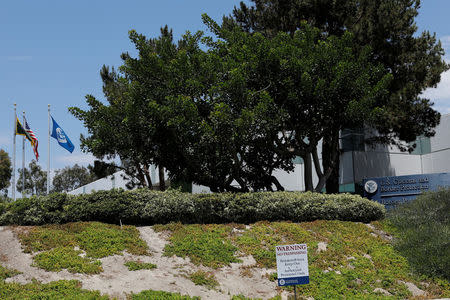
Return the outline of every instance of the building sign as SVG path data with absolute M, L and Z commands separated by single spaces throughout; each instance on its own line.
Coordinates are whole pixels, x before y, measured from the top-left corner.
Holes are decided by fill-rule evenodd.
M 277 265 L 278 285 L 281 286 L 293 285 L 302 284 L 309 284 L 309 275 L 307 253 L 307 244 L 294 244 L 290 245 L 276 246 L 276 259 Z
M 383 204 L 388 208 L 397 204 L 415 199 L 417 196 L 426 191 L 435 191 L 441 188 L 450 187 L 450 173 L 437 173 L 435 174 L 423 174 L 419 175 L 397 176 L 371 178 L 364 180 L 364 196 L 372 200 L 374 200 Z

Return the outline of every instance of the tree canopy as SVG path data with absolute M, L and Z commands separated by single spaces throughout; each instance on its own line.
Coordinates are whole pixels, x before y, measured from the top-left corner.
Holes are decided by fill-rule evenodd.
M 150 165 L 158 165 L 160 172 L 160 189 L 164 189 L 164 169 L 173 181 L 185 181 L 207 186 L 213 191 L 284 190 L 272 173 L 276 170 L 292 171 L 294 156 L 301 156 L 305 163 L 305 186 L 307 190 L 321 190 L 327 180 L 327 191 L 335 191 L 339 161 L 339 131 L 345 128 L 372 128 L 378 132 L 372 136 L 372 142 L 392 143 L 406 150 L 418 135 L 432 136 L 440 118 L 429 100 L 420 98 L 420 94 L 425 88 L 436 85 L 442 72 L 448 68 L 442 59 L 443 49 L 435 37 L 427 32 L 417 35 L 414 20 L 420 2 L 411 0 L 294 1 L 254 0 L 254 8 L 243 4 L 219 25 L 205 14 L 202 18 L 213 35 L 186 32 L 178 42 L 174 42 L 172 31 L 165 25 L 157 38 L 148 38 L 131 29 L 129 36 L 138 53 L 136 58 L 125 52 L 121 56 L 123 63 L 117 70 L 104 66 L 100 71 L 106 103 L 88 94 L 85 98 L 90 109 L 70 108 L 71 112 L 88 127 L 88 136 L 81 136 L 82 148 L 99 158 L 119 156 L 126 172 L 134 178 L 133 184 L 153 188 Z M 312 164 L 320 180 L 315 188 L 312 184 Z M 323 140 L 322 165 L 318 153 L 318 142 Z
M 317 151 L 318 142 L 329 132 L 342 127 L 362 126 L 365 122 L 371 124 L 380 116 L 380 103 L 386 103 L 388 95 L 387 88 L 393 76 L 384 72 L 383 66 L 370 61 L 371 47 L 365 47 L 363 51 L 353 52 L 353 38 L 351 33 L 347 33 L 340 37 L 334 36 L 324 36 L 320 30 L 305 23 L 292 35 L 280 32 L 270 38 L 258 33 L 249 35 L 235 28 L 230 30 L 219 26 L 206 19 L 225 43 L 217 42 L 217 47 L 231 50 L 224 56 L 231 60 L 247 74 L 244 89 L 251 91 L 263 90 L 272 101 L 277 114 L 284 116 L 277 129 L 282 133 L 283 140 L 278 143 L 277 151 L 288 149 L 294 154 L 303 158 L 305 162 L 305 186 L 307 190 L 313 190 L 312 181 L 312 165 L 313 161 L 320 181 L 314 189 L 321 191 L 331 170 L 322 171 Z
M 252 0 L 253 5 L 248 5 L 242 2 L 239 7 L 235 7 L 232 15 L 224 18 L 223 26 L 230 28 L 238 26 L 248 33 L 260 32 L 268 37 L 276 36 L 278 32 L 285 32 L 294 35 L 297 30 L 301 29 L 303 20 L 320 29 L 324 36 L 342 36 L 348 32 L 354 34 L 353 49 L 357 52 L 365 51 L 367 45 L 371 47 L 370 61 L 383 66 L 386 72 L 393 76 L 389 85 L 389 98 L 387 102 L 381 102 L 377 104 L 379 108 L 377 117 L 371 125 L 378 133 L 367 142 L 388 143 L 397 145 L 404 150 L 411 150 L 414 145 L 413 141 L 420 135 L 429 136 L 434 135 L 434 127 L 439 123 L 440 115 L 432 107 L 432 102 L 420 96 L 426 88 L 435 87 L 440 80 L 440 74 L 449 68 L 443 59 L 443 50 L 435 35 L 425 31 L 417 35 L 417 27 L 414 22 L 420 6 L 420 0 L 382 0 L 378 1 L 364 0 L 326 0 L 322 1 L 308 0 Z M 322 157 L 325 170 L 333 168 L 335 172 L 333 179 L 327 183 L 327 188 L 336 193 L 338 160 L 334 159 L 338 150 L 339 132 L 343 127 L 336 126 L 324 136 Z
M 267 187 L 271 188 L 274 177 L 269 175 L 281 162 L 273 159 L 274 153 L 267 160 L 263 157 L 270 152 L 271 146 L 260 142 L 264 137 L 263 128 L 269 129 L 272 136 L 277 136 L 278 130 L 263 123 L 259 128 L 260 137 L 256 137 L 257 120 L 275 122 L 278 116 L 273 109 L 262 104 L 257 107 L 251 107 L 245 100 L 251 96 L 249 91 L 235 90 L 242 94 L 239 99 L 233 97 L 226 103 L 230 95 L 218 91 L 236 89 L 237 83 L 222 85 L 220 80 L 228 74 L 227 63 L 218 53 L 208 53 L 200 49 L 201 33 L 192 34 L 186 33 L 176 46 L 173 42 L 171 31 L 164 27 L 159 38 L 149 39 L 131 30 L 130 37 L 139 52 L 139 57 L 133 58 L 127 54 L 123 54 L 124 65 L 120 69 L 120 75 L 103 68 L 104 91 L 109 105 L 105 105 L 90 96 L 86 97 L 91 108 L 88 112 L 72 107 L 71 112 L 86 124 L 91 134 L 88 138 L 82 137 L 82 147 L 99 157 L 118 154 L 143 185 L 151 187 L 149 168 L 151 163 L 167 168 L 173 180 L 189 181 L 208 186 L 214 191 L 237 190 L 249 190 L 250 186 L 257 189 Z M 243 160 L 248 153 L 258 154 L 261 161 L 266 161 L 265 165 L 244 163 Z M 116 144 L 113 140 L 105 140 L 112 130 L 117 137 L 120 141 Z M 270 172 L 263 170 L 269 163 L 271 168 Z M 238 187 L 232 185 L 233 181 L 237 182 Z M 258 111 L 249 111 L 248 107 Z M 101 121 L 107 120 L 107 126 Z M 290 158 L 287 164 L 292 166 Z M 252 173 L 260 177 L 255 179 Z M 248 141 L 252 137 L 252 144 Z
M 238 191 L 284 189 L 272 174 L 277 169 L 292 171 L 294 156 L 299 155 L 311 166 L 313 160 L 317 164 L 317 144 L 325 132 L 335 127 L 334 118 L 345 124 L 358 124 L 376 117 L 379 112 L 373 104 L 382 102 L 387 95 L 385 87 L 390 80 L 381 67 L 370 62 L 370 48 L 355 54 L 352 48 L 353 38 L 351 34 L 323 38 L 321 32 L 305 23 L 294 35 L 280 33 L 270 38 L 260 34 L 248 34 L 235 27 L 230 30 L 217 24 L 205 14 L 204 21 L 213 33 L 214 37 L 204 37 L 201 32 L 194 34 L 186 33 L 176 46 L 167 27 L 162 28 L 160 37 L 151 40 L 131 30 L 130 37 L 139 53 L 136 59 L 126 53 L 121 56 L 124 62 L 118 73 L 105 67 L 101 71 L 107 105 L 89 95 L 87 101 L 90 109 L 85 111 L 74 107 L 69 110 L 88 127 L 90 136 L 82 139 L 82 147 L 98 157 L 118 155 L 131 166 L 141 184 L 150 187 L 149 165 L 153 163 L 166 168 L 174 180 L 185 180 L 210 187 L 214 191 Z M 312 189 L 312 175 L 310 167 L 305 174 L 308 189 Z M 208 48 L 202 51 L 200 41 Z M 319 185 L 325 184 L 323 177 Z

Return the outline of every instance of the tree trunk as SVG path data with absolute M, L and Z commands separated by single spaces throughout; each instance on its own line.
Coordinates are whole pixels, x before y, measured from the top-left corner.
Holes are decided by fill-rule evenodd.
M 311 153 L 307 152 L 306 154 L 302 156 L 302 157 L 304 161 L 304 175 L 305 191 L 313 191 L 312 171 L 312 164 Z
M 326 181 L 326 191 L 328 194 L 335 193 L 339 193 L 339 165 L 340 161 L 339 144 L 339 130 L 335 130 L 328 135 L 325 135 L 323 139 L 322 150 L 322 159 L 323 169 L 326 170 L 332 169 L 330 175 Z
M 160 165 L 158 166 L 159 172 L 159 190 L 161 191 L 165 191 L 166 188 L 165 185 L 164 171 L 164 167 Z
M 327 179 L 330 173 L 331 172 L 326 173 L 322 172 L 322 171 L 318 155 L 317 147 L 314 147 L 312 154 L 315 170 L 319 180 L 314 190 L 316 192 L 321 192 L 325 185 Z
M 271 178 L 272 183 L 276 186 L 278 192 L 279 191 L 283 191 L 285 190 L 283 186 L 280 183 L 276 177 L 272 175 Z
M 326 182 L 326 192 L 329 194 L 335 193 L 339 193 L 339 171 L 340 157 L 338 154 L 335 160 L 334 166 L 332 166 L 332 171 Z

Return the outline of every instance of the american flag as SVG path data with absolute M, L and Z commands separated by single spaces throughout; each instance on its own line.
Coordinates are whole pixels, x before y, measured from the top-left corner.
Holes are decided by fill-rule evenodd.
M 31 143 L 36 159 L 37 161 L 39 157 L 38 148 L 38 141 L 33 131 L 32 131 L 25 118 L 24 119 L 24 124 L 26 132 L 28 133 L 32 140 Z

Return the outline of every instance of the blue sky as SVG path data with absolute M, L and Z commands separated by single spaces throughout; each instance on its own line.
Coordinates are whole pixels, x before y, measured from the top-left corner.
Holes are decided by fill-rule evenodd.
M 27 120 L 39 139 L 40 164 L 46 169 L 47 163 L 47 104 L 51 105 L 52 115 L 71 139 L 75 146 L 75 151 L 71 154 L 57 144 L 55 140 L 51 139 L 51 169 L 57 169 L 77 163 L 85 165 L 93 161 L 92 155 L 81 153 L 79 146 L 79 133 L 87 133 L 80 122 L 67 112 L 67 108 L 71 106 L 85 107 L 84 95 L 92 94 L 102 100 L 101 80 L 98 72 L 103 64 L 116 67 L 121 64 L 120 55 L 124 51 L 134 52 L 127 34 L 130 29 L 134 29 L 148 37 L 158 36 L 160 27 L 167 24 L 172 28 L 176 39 L 187 30 L 193 31 L 205 29 L 201 21 L 201 14 L 206 12 L 217 21 L 225 14 L 229 14 L 239 1 L 200 0 L 188 1 L 178 0 L 152 1 L 80 0 L 76 1 L 60 0 L 46 0 L 36 1 L 16 0 L 0 2 L 0 104 L 0 148 L 5 149 L 12 157 L 13 117 L 13 103 L 17 103 L 18 113 L 26 112 Z M 450 0 L 424 0 L 417 21 L 419 31 L 428 30 L 435 33 L 442 41 L 450 59 L 450 23 L 448 16 Z M 450 72 L 443 74 L 441 85 L 424 93 L 436 103 L 435 108 L 443 113 L 450 113 Z M 21 138 L 18 138 L 17 160 L 16 167 L 21 166 Z M 32 158 L 32 151 L 27 144 L 25 160 L 27 164 Z
M 33 1 L 17 0 L 0 2 L 0 102 L 2 106 L 0 113 L 0 148 L 5 149 L 12 157 L 13 149 L 13 104 L 17 103 L 18 114 L 25 110 L 28 122 L 39 139 L 40 164 L 47 169 L 47 105 L 51 104 L 51 114 L 75 144 L 75 151 L 71 154 L 61 147 L 52 139 L 50 143 L 52 170 L 77 163 L 85 165 L 93 161 L 92 156 L 82 153 L 79 147 L 79 133 L 86 133 L 81 122 L 68 113 L 68 107 L 73 106 L 85 107 L 85 94 L 91 94 L 102 99 L 102 90 L 99 72 L 102 65 L 117 66 L 121 64 L 120 53 L 128 51 L 132 54 L 134 49 L 128 38 L 128 30 L 133 29 L 150 37 L 159 35 L 159 28 L 167 23 L 172 29 L 177 40 L 186 30 L 194 31 L 205 30 L 201 20 L 201 14 L 205 12 L 218 21 L 225 14 L 229 14 L 239 1 L 218 1 L 204 0 L 186 1 L 180 0 L 158 1 L 88 1 L 84 0 L 72 1 Z M 22 165 L 21 136 L 17 151 L 17 167 Z M 31 148 L 27 145 L 25 161 L 27 165 L 33 156 Z

